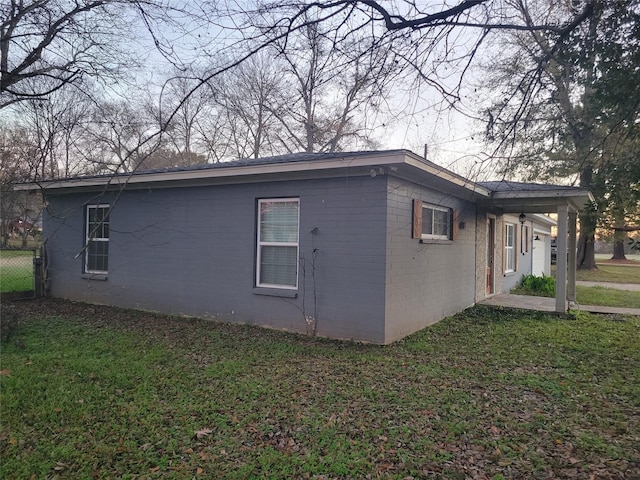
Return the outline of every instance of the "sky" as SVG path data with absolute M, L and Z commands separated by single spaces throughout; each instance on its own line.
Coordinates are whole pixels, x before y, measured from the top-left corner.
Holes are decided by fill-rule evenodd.
M 428 159 L 463 175 L 472 175 L 480 180 L 495 176 L 488 163 L 482 142 L 484 127 L 481 122 L 470 119 L 468 115 L 473 115 L 474 91 L 480 82 L 477 74 L 472 71 L 468 74 L 468 81 L 456 110 L 443 104 L 441 95 L 425 85 L 415 84 L 409 95 L 405 94 L 406 84 L 386 101 L 390 107 L 388 113 L 375 114 L 365 120 L 373 132 L 372 136 L 379 144 L 380 149 L 409 149 L 420 155 L 425 154 L 425 144 Z M 238 54 L 237 43 L 242 43 L 237 26 L 230 18 L 221 17 L 201 28 L 195 25 L 189 31 L 168 29 L 164 26 L 159 30 L 166 44 L 176 56 L 183 59 L 193 58 L 195 62 L 209 61 L 219 56 L 231 58 Z M 141 35 L 137 38 L 141 49 L 146 52 L 149 75 L 149 84 L 156 82 L 166 74 L 171 58 L 160 54 L 159 49 L 152 44 L 142 25 L 139 25 Z M 462 43 L 473 41 L 473 37 L 457 39 Z M 450 81 L 455 81 L 455 74 Z M 169 48 L 163 48 L 168 53 Z

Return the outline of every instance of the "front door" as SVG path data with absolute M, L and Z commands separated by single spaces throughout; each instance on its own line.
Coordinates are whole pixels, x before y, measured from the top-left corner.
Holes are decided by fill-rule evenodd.
M 486 294 L 489 295 L 494 293 L 494 270 L 495 260 L 495 218 L 487 218 L 487 241 L 486 264 Z

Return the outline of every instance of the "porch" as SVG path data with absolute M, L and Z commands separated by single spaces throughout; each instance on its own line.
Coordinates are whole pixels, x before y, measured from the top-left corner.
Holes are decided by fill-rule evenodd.
M 502 307 L 547 312 L 565 313 L 568 311 L 580 311 L 603 314 L 635 315 L 640 316 L 640 309 L 603 306 L 583 305 L 575 303 L 566 303 L 564 311 L 557 310 L 557 298 L 520 295 L 501 293 L 477 303 L 481 305 L 498 306 Z
M 576 299 L 576 272 L 577 218 L 579 211 L 595 201 L 589 191 L 576 187 L 504 181 L 479 183 L 493 191 L 491 198 L 479 202 L 479 205 L 496 210 L 503 214 L 519 215 L 520 220 L 523 224 L 527 214 L 540 213 L 547 214 L 552 213 L 557 215 L 557 252 L 556 299 L 519 296 L 514 296 L 521 298 L 513 300 L 509 294 L 497 294 L 478 303 L 491 304 L 485 302 L 504 302 L 515 303 L 519 305 L 503 305 L 518 308 L 528 308 L 524 305 L 531 305 L 533 310 L 548 311 L 560 313 L 566 313 L 570 304 L 574 304 Z

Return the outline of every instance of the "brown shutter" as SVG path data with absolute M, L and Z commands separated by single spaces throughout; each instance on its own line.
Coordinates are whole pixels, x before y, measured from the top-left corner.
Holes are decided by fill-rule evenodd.
M 454 208 L 452 215 L 452 223 L 453 221 L 452 230 L 452 240 L 455 241 L 458 239 L 459 229 L 459 210 L 455 209 Z
M 413 233 L 412 238 L 417 239 L 422 239 L 422 201 L 418 199 L 413 199 Z

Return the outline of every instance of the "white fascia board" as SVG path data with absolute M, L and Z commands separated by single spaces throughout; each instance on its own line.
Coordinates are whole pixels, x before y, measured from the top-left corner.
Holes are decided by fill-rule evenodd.
M 197 180 L 205 180 L 209 178 L 225 178 L 274 174 L 282 174 L 299 172 L 318 171 L 356 167 L 364 167 L 397 164 L 404 163 L 405 154 L 379 155 L 373 154 L 366 157 L 338 157 L 333 160 L 309 160 L 294 162 L 248 165 L 190 170 L 167 171 L 163 172 L 135 173 L 130 175 L 122 174 L 72 179 L 64 179 L 37 183 L 19 184 L 14 187 L 15 190 L 30 190 L 93 187 L 120 186 L 161 182 L 167 182 Z
M 458 186 L 467 189 L 472 192 L 486 197 L 490 197 L 492 192 L 491 190 L 446 169 L 433 164 L 428 164 L 416 158 L 407 157 L 405 161 L 406 164 L 430 174 L 445 180 Z
M 549 189 L 547 190 L 521 190 L 499 191 L 493 193 L 492 198 L 497 200 L 506 199 L 520 199 L 525 198 L 529 199 L 542 198 L 569 198 L 567 199 L 583 197 L 588 201 L 595 201 L 592 195 L 589 191 L 581 189 L 572 190 L 562 189 Z
M 518 200 L 527 200 L 529 203 L 539 201 L 551 204 L 556 203 L 565 203 L 572 208 L 572 210 L 579 211 L 583 209 L 585 204 L 590 203 L 595 204 L 594 196 L 588 190 L 580 189 L 570 190 L 564 189 L 550 190 L 513 190 L 505 192 L 494 192 L 492 198 L 497 206 L 503 207 L 519 205 Z

